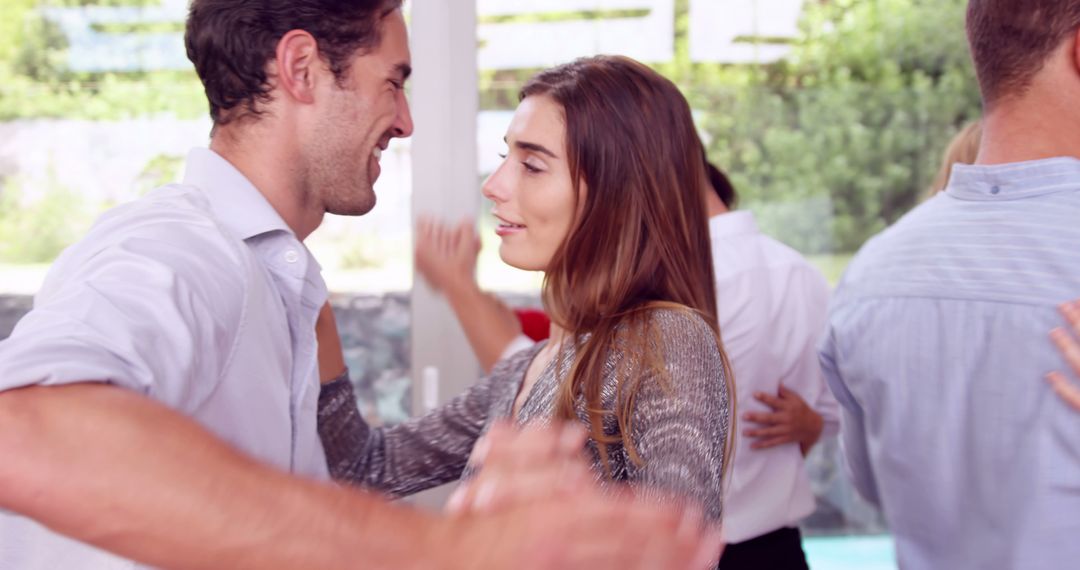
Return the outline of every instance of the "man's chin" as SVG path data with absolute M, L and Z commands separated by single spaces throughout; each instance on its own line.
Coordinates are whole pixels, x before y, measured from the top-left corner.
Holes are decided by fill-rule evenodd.
M 377 199 L 373 191 L 368 191 L 363 199 L 358 198 L 353 200 L 336 202 L 327 205 L 326 212 L 330 214 L 345 216 L 360 216 L 366 214 L 372 210 L 376 204 Z

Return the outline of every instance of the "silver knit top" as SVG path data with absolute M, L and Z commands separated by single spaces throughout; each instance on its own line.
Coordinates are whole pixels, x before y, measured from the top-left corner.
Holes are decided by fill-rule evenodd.
M 717 521 L 721 518 L 724 448 L 729 428 L 730 408 L 721 357 L 712 332 L 702 318 L 688 311 L 655 310 L 650 318 L 670 380 L 662 383 L 651 370 L 641 380 L 632 410 L 631 439 L 643 464 L 635 464 L 620 443 L 608 447 L 612 481 L 628 483 L 647 493 L 691 499 L 702 505 L 707 518 Z M 495 420 L 509 418 L 527 369 L 543 342 L 499 362 L 490 374 L 445 405 L 425 415 L 394 426 L 370 428 L 360 415 L 350 381 L 345 377 L 324 385 L 320 394 L 318 426 L 332 477 L 395 497 L 411 494 L 467 476 L 466 463 L 473 446 Z M 537 379 L 514 421 L 519 424 L 550 421 L 559 385 L 554 358 Z M 602 400 L 605 410 L 615 409 L 618 365 L 629 375 L 646 368 L 632 356 L 613 348 L 606 362 Z M 586 451 L 601 484 L 607 484 L 595 442 L 589 441 Z M 573 362 L 575 349 L 568 341 L 559 356 L 563 364 L 557 369 L 564 377 Z M 619 434 L 618 422 L 610 413 L 604 425 L 606 434 Z M 586 422 L 581 406 L 578 415 Z

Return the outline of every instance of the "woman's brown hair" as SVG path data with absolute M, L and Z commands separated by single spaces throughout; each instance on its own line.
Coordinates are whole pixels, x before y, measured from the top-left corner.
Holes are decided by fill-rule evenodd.
M 578 60 L 539 73 L 524 86 L 519 97 L 548 96 L 562 108 L 565 120 L 568 163 L 578 202 L 577 217 L 546 270 L 543 289 L 544 307 L 555 323 L 570 333 L 567 342 L 576 343 L 576 355 L 568 373 L 563 375 L 555 415 L 565 419 L 577 418 L 578 403 L 584 401 L 593 438 L 606 469 L 609 445 L 621 443 L 633 461 L 641 463 L 631 440 L 631 414 L 642 375 L 651 371 L 660 382 L 669 382 L 651 313 L 660 308 L 698 313 L 713 331 L 720 350 L 729 396 L 734 401 L 731 370 L 719 339 L 716 296 L 705 200 L 705 164 L 688 103 L 674 84 L 646 66 L 626 57 L 598 56 Z M 616 351 L 633 362 L 617 369 L 616 408 L 603 411 L 601 400 L 609 352 Z M 618 435 L 604 434 L 603 419 L 613 412 L 619 427 Z

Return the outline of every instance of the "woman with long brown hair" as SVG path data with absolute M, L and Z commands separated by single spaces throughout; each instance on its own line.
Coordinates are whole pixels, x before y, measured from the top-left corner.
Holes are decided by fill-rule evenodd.
M 521 90 L 520 103 L 506 135 L 508 150 L 503 163 L 483 186 L 484 195 L 493 201 L 502 260 L 520 269 L 544 271 L 543 302 L 552 322 L 551 338 L 500 362 L 488 376 L 439 410 L 397 426 L 371 430 L 359 415 L 347 374 L 325 385 L 320 398 L 320 430 L 333 476 L 397 496 L 412 493 L 462 477 L 473 446 L 495 421 L 508 419 L 521 424 L 573 418 L 586 424 L 591 437 L 585 449 L 601 482 L 627 482 L 638 491 L 688 499 L 702 505 L 709 520 L 720 520 L 723 473 L 729 457 L 734 392 L 730 370 L 719 337 L 706 211 L 703 155 L 688 104 L 675 85 L 647 67 L 626 57 L 599 56 L 580 60 L 539 73 Z

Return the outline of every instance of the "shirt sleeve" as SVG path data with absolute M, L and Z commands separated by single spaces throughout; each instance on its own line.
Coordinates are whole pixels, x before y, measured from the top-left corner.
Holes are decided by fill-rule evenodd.
M 213 390 L 232 348 L 243 300 L 242 273 L 237 270 L 235 254 L 229 254 L 220 234 L 213 238 L 215 225 L 206 218 L 192 225 L 190 220 L 137 224 L 131 219 L 105 219 L 80 243 L 67 250 L 54 265 L 32 309 L 0 345 L 0 390 L 36 385 L 59 385 L 82 382 L 103 382 L 134 390 L 180 409 L 194 407 Z
M 500 361 L 508 359 L 515 354 L 523 350 L 533 347 L 537 343 L 524 334 L 520 334 L 512 340 L 503 351 L 499 358 Z
M 722 512 L 722 491 L 725 460 L 724 454 L 730 423 L 730 405 L 720 352 L 712 332 L 701 317 L 680 311 L 663 311 L 654 321 L 655 330 L 659 335 L 665 365 L 666 379 L 650 372 L 642 378 L 632 411 L 632 441 L 643 463 L 629 466 L 628 480 L 646 494 L 668 495 L 691 500 L 701 505 L 707 518 L 719 522 Z
M 424 415 L 396 425 L 373 428 L 364 420 L 359 410 L 353 388 L 347 376 L 341 377 L 323 386 L 319 396 L 318 430 L 326 453 L 328 467 L 333 478 L 396 497 L 408 495 L 459 479 L 463 473 L 474 445 L 483 432 L 493 408 L 495 390 L 519 383 L 511 381 L 532 358 L 513 358 L 498 363 L 492 373 L 444 405 Z
M 867 445 L 863 409 L 849 389 L 841 372 L 841 354 L 833 328 L 830 324 L 822 341 L 819 353 L 821 365 L 826 381 L 841 409 L 840 429 L 841 443 L 846 467 L 851 481 L 862 497 L 876 506 L 881 504 Z

